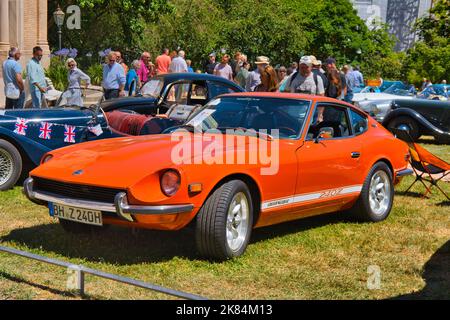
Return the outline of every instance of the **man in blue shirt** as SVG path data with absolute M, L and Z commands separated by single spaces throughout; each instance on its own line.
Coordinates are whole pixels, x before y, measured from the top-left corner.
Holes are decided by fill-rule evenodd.
M 104 91 L 105 99 L 107 100 L 120 97 L 124 97 L 125 93 L 124 88 L 125 88 L 126 80 L 125 73 L 123 67 L 117 63 L 117 57 L 115 52 L 111 52 L 108 56 L 108 63 L 103 68 L 103 80 L 102 84 Z
M 3 76 L 5 88 L 6 101 L 5 106 L 6 109 L 19 109 L 23 108 L 25 97 L 24 85 L 22 77 L 22 68 L 19 62 L 21 56 L 21 52 L 18 48 L 12 47 L 9 52 L 9 58 L 3 64 Z
M 28 62 L 26 70 L 27 70 L 27 76 L 29 84 L 32 101 L 33 108 L 41 108 L 43 101 L 45 100 L 45 96 L 47 84 L 45 78 L 45 73 L 43 68 L 40 62 L 43 56 L 43 52 L 42 48 L 38 47 L 33 47 L 33 58 Z

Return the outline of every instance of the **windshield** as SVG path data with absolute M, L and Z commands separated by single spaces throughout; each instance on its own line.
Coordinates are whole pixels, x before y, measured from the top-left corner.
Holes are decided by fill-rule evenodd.
M 92 105 L 96 105 L 103 101 L 103 92 L 101 89 L 85 88 L 70 88 L 63 92 L 55 106 L 60 108 L 69 107 L 75 108 L 88 107 Z
M 413 93 L 410 90 L 406 89 L 404 85 L 401 85 L 395 84 L 391 86 L 382 93 L 384 93 L 402 96 L 407 96 L 411 95 L 412 97 Z
M 160 79 L 156 78 L 149 81 L 142 87 L 141 92 L 142 95 L 145 96 L 159 97 L 162 89 L 164 85 L 164 82 Z
M 231 129 L 244 129 L 248 130 L 253 129 L 257 131 L 264 130 L 275 137 L 290 139 L 296 139 L 300 136 L 307 114 L 311 102 L 308 100 L 298 100 L 290 99 L 270 98 L 224 97 L 213 100 L 209 103 L 190 120 L 187 124 L 201 129 L 205 131 L 213 129 L 224 131 Z
M 432 95 L 436 95 L 448 98 L 448 87 L 446 86 L 431 86 L 420 92 L 418 96 L 420 98 L 429 98 L 431 94 Z

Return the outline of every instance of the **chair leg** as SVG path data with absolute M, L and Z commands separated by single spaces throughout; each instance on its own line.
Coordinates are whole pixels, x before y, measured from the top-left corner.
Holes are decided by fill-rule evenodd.
M 450 200 L 450 198 L 444 190 L 436 183 L 435 185 L 447 199 L 448 200 Z
M 427 196 L 429 192 L 431 195 L 431 191 L 433 184 L 432 182 L 431 185 L 428 187 L 422 179 L 420 180 L 423 185 L 425 186 L 426 190 L 426 191 L 423 195 L 424 198 L 430 198 Z
M 415 180 L 409 187 L 405 192 L 405 194 L 409 192 L 410 190 L 417 182 L 422 180 L 423 173 L 419 175 L 415 170 L 414 168 L 413 168 L 416 174 L 416 178 Z

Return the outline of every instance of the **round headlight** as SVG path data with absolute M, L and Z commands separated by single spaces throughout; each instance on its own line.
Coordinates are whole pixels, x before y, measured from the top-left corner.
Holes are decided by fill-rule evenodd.
M 370 112 L 375 115 L 379 113 L 380 111 L 377 106 L 378 105 L 372 104 L 370 106 Z
M 179 173 L 177 171 L 173 170 L 166 170 L 162 175 L 160 180 L 161 188 L 162 192 L 167 196 L 171 197 L 177 193 L 180 187 L 181 178 Z
M 46 154 L 46 156 L 45 154 L 41 160 L 41 164 L 43 164 L 49 161 L 53 158 L 53 155 L 49 154 Z

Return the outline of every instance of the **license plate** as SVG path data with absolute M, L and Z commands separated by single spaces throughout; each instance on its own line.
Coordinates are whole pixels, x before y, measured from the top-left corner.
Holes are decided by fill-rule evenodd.
M 63 205 L 53 203 L 49 203 L 50 216 L 61 219 L 68 220 L 85 224 L 100 226 L 103 226 L 102 215 L 101 211 L 98 211 L 80 208 Z

